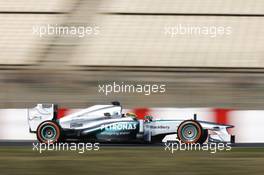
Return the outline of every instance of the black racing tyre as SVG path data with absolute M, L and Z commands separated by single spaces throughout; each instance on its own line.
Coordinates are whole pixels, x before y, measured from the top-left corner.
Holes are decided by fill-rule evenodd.
M 179 140 L 184 143 L 188 144 L 193 143 L 200 143 L 201 139 L 202 141 L 203 133 L 203 129 L 199 123 L 197 121 L 193 120 L 185 120 L 187 121 L 183 121 L 179 126 L 177 130 L 177 135 Z
M 202 136 L 198 142 L 201 144 L 202 144 L 207 140 L 208 136 L 208 130 L 204 129 L 203 130 Z
M 46 121 L 44 122 L 38 126 L 37 131 L 37 138 L 39 142 L 44 143 L 52 143 L 59 142 L 59 141 L 61 138 L 61 130 L 57 123 L 53 121 Z

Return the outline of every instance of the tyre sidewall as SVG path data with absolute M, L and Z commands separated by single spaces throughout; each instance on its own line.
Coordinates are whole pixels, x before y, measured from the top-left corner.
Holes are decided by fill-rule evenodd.
M 177 135 L 179 140 L 184 143 L 188 144 L 193 143 L 199 143 L 199 142 L 201 139 L 203 135 L 203 130 L 201 126 L 197 121 L 193 120 L 185 120 L 187 121 L 183 121 L 179 126 L 177 130 Z M 183 139 L 183 137 L 181 133 L 181 131 L 187 124 L 190 125 L 190 124 L 196 127 L 198 132 L 198 135 L 194 140 L 190 141 L 186 141 L 186 139 Z
M 37 140 L 38 138 L 39 142 L 44 143 L 53 143 L 58 142 L 61 136 L 61 130 L 57 123 L 56 123 L 53 121 L 46 121 L 42 123 L 38 126 L 37 131 Z M 49 141 L 44 139 L 42 136 L 41 131 L 42 133 L 42 129 L 46 126 L 52 126 L 56 131 L 56 135 L 54 139 Z

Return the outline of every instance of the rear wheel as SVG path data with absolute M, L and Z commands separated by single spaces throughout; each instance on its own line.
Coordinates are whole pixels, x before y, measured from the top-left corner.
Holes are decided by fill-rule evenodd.
M 208 131 L 209 130 L 203 129 L 203 133 L 201 139 L 199 141 L 200 144 L 202 144 L 207 140 L 208 136 Z
M 177 130 L 177 135 L 179 140 L 182 142 L 187 144 L 192 143 L 200 143 L 201 140 L 202 142 L 203 134 L 203 130 L 201 126 L 197 121 L 191 120 L 187 120 L 183 122 L 179 125 L 179 126 Z
M 61 132 L 59 127 L 58 124 L 52 121 L 47 121 L 45 122 L 44 122 L 38 127 L 37 132 L 37 139 L 42 143 L 51 143 L 58 142 L 61 136 Z

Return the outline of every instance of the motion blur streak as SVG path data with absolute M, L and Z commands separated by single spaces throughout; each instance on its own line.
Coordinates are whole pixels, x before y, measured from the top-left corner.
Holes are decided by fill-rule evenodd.
M 153 116 L 153 119 L 177 119 L 181 120 L 186 119 L 192 119 L 194 114 L 197 114 L 197 119 L 203 121 L 207 121 L 211 122 L 222 123 L 222 115 L 218 111 L 230 111 L 225 114 L 225 123 L 230 124 L 235 126 L 235 128 L 229 130 L 230 134 L 234 134 L 236 137 L 236 143 L 264 143 L 264 135 L 255 133 L 263 133 L 264 129 L 262 125 L 264 122 L 264 118 L 262 117 L 264 114 L 264 110 L 229 110 L 225 109 L 203 108 L 136 108 L 134 109 L 124 109 L 124 113 L 128 112 L 132 112 L 136 114 L 138 118 L 142 118 L 147 115 Z M 0 141 L 7 140 L 36 140 L 35 134 L 29 133 L 28 129 L 27 120 L 27 109 L 2 109 L 0 112 Z M 59 113 L 60 117 L 79 111 L 81 109 L 69 109 L 63 108 L 59 109 Z
M 264 30 L 264 19 L 261 15 L 264 10 L 264 2 L 247 0 L 243 1 L 205 1 L 201 3 L 188 0 L 182 1 L 158 0 L 154 2 L 143 0 L 100 0 L 79 1 L 67 0 L 49 0 L 38 3 L 32 0 L 23 0 L 19 1 L 4 1 L 0 3 L 0 20 L 1 38 L 0 45 L 1 49 L 0 58 L 0 108 L 23 108 L 30 107 L 39 102 L 55 102 L 65 107 L 73 107 L 82 108 L 92 104 L 117 100 L 121 101 L 126 107 L 216 107 L 240 109 L 262 109 L 264 101 L 264 64 L 263 60 Z M 112 81 L 119 82 L 128 82 L 136 84 L 155 83 L 166 85 L 166 93 L 146 96 L 138 94 L 114 94 L 105 96 L 97 92 L 97 85 Z M 183 36 L 172 38 L 165 37 L 163 29 L 168 25 L 173 26 L 178 24 L 189 25 L 208 26 L 212 25 L 232 27 L 232 35 L 219 37 L 213 39 L 209 37 Z M 32 33 L 32 27 L 38 25 L 49 25 L 75 26 L 100 26 L 100 34 L 83 38 L 56 36 L 38 37 Z
M 198 119 L 236 125 L 233 132 L 238 142 L 264 142 L 263 120 L 264 88 L 264 0 L 198 0 L 84 0 L 7 0 L 0 0 L 0 139 L 35 139 L 35 134 L 29 134 L 25 109 L 33 107 L 37 103 L 57 103 L 61 109 L 80 109 L 96 104 L 108 104 L 112 101 L 120 101 L 122 105 L 142 117 L 146 114 L 161 117 L 193 118 L 193 114 L 197 113 Z M 205 152 L 177 152 L 174 157 L 157 147 L 131 148 L 103 148 L 98 151 L 76 156 L 76 154 L 69 152 L 46 152 L 40 155 L 27 147 L 0 147 L 0 174 L 16 175 L 21 174 L 114 174 L 118 175 L 147 174 L 161 174 L 172 175 L 176 174 L 231 174 L 248 175 L 263 174 L 264 153 L 262 148 L 233 149 L 229 152 L 220 152 L 216 155 Z M 114 93 L 106 95 L 98 93 L 98 85 L 112 82 L 134 84 L 166 84 L 166 92 L 148 95 L 127 93 Z M 101 31 L 96 35 L 80 37 L 49 35 L 40 37 L 33 32 L 34 26 L 50 26 L 80 27 L 85 26 L 97 27 Z M 184 26 L 213 26 L 232 29 L 231 33 L 214 37 L 207 35 L 179 35 L 169 38 L 164 31 L 168 26 Z M 60 113 L 60 118 L 71 111 L 66 110 Z

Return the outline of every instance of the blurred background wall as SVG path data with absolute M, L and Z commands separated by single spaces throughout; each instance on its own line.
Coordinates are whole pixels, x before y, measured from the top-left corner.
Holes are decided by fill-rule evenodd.
M 262 109 L 264 102 L 264 70 L 264 54 L 263 50 L 264 40 L 264 0 L 217 0 L 213 1 L 207 0 L 115 0 L 48 0 L 44 1 L 24 0 L 16 1 L 10 0 L 8 1 L 0 1 L 0 96 L 0 108 L 25 108 L 41 102 L 55 102 L 67 107 L 84 107 L 88 105 L 118 100 L 128 107 L 146 106 L 151 107 L 213 107 L 247 109 Z M 98 85 L 115 81 L 144 84 L 158 83 L 166 85 L 166 93 L 149 95 L 123 93 L 107 95 L 98 93 Z M 50 36 L 40 37 L 32 32 L 32 28 L 37 25 L 52 25 L 75 26 L 98 26 L 100 30 L 99 35 L 87 36 L 82 38 L 58 36 Z M 167 26 L 174 26 L 179 24 L 198 26 L 228 26 L 233 29 L 230 35 L 214 37 L 195 35 L 183 35 L 175 37 L 168 37 L 163 29 Z

